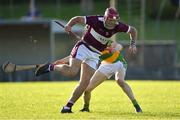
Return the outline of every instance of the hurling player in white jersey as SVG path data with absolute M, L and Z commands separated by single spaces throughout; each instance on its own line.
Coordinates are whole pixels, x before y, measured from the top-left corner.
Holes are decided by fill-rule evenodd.
M 110 39 L 114 34 L 123 32 L 129 34 L 131 39 L 130 45 L 129 49 L 131 53 L 136 53 L 137 49 L 136 48 L 135 41 L 137 36 L 137 32 L 135 28 L 131 26 L 125 24 L 119 21 L 119 15 L 116 9 L 114 8 L 107 8 L 105 12 L 104 16 L 76 16 L 70 19 L 68 23 L 66 24 L 65 29 L 66 32 L 70 32 L 72 27 L 77 24 L 84 24 L 88 26 L 86 31 L 81 39 L 76 44 L 72 50 L 70 55 L 69 64 L 58 64 L 48 63 L 43 66 L 39 67 L 36 72 L 36 76 L 52 71 L 59 71 L 62 75 L 69 76 L 76 76 L 80 69 L 80 78 L 79 83 L 74 90 L 71 96 L 66 105 L 62 108 L 61 113 L 72 113 L 71 109 L 73 105 L 79 98 L 83 93 L 87 87 L 89 83 L 91 78 L 98 66 L 100 53 L 112 42 Z

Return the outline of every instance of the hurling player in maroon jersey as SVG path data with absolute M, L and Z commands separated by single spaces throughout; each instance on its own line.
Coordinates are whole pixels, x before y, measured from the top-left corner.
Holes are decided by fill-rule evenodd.
M 73 48 L 71 52 L 69 60 L 69 64 L 58 64 L 48 63 L 45 65 L 38 68 L 35 74 L 38 76 L 45 73 L 52 71 L 59 71 L 62 75 L 69 76 L 76 76 L 80 69 L 80 79 L 78 84 L 74 90 L 71 96 L 66 105 L 62 108 L 61 113 L 72 113 L 71 109 L 73 105 L 79 98 L 82 95 L 89 83 L 91 78 L 98 66 L 100 53 L 107 47 L 112 43 L 111 37 L 115 34 L 118 33 L 128 33 L 130 36 L 130 44 L 129 51 L 134 54 L 137 52 L 136 46 L 137 30 L 133 27 L 119 21 L 120 18 L 118 13 L 116 9 L 114 8 L 107 8 L 105 12 L 104 16 L 97 16 L 99 15 L 91 16 L 76 16 L 70 19 L 68 23 L 66 24 L 65 29 L 66 32 L 70 32 L 73 26 L 77 24 L 83 24 L 87 26 L 87 30 L 82 37 L 76 44 Z

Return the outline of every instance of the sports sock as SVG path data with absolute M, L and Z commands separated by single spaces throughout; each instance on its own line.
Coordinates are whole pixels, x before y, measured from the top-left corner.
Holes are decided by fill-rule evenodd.
M 132 99 L 132 102 L 134 106 L 139 104 L 138 103 L 135 98 L 133 101 Z
M 54 69 L 54 65 L 52 64 L 51 63 L 48 67 L 48 71 L 53 71 Z
M 89 104 L 84 104 L 83 108 L 89 108 Z
M 142 110 L 137 101 L 135 99 L 133 100 L 132 101 L 134 107 L 135 107 L 137 113 L 138 111 L 138 113 L 142 112 Z
M 74 102 L 70 101 L 64 106 L 71 108 L 73 106 Z

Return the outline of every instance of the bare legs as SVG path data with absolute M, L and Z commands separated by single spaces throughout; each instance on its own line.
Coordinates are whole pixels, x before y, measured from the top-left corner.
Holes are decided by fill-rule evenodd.
M 78 60 L 79 59 L 70 58 L 69 62 L 69 66 L 68 64 L 60 64 L 54 65 L 54 69 L 55 71 L 59 71 L 65 76 L 73 76 L 77 75 L 77 74 L 79 71 L 81 64 L 82 61 Z
M 87 87 L 89 83 L 91 77 L 94 73 L 95 70 L 85 63 L 82 63 L 81 66 L 81 71 L 79 84 L 77 85 L 72 94 L 72 95 L 66 105 L 62 108 L 61 113 L 70 113 L 72 112 L 71 109 L 73 105 L 79 98 L 83 93 Z
M 96 71 L 94 75 L 93 75 L 89 84 L 84 93 L 84 98 L 83 96 L 84 100 L 84 107 L 89 107 L 89 105 L 91 97 L 91 91 L 97 87 L 99 85 L 106 79 L 108 78 L 102 73 L 98 71 Z
M 128 83 L 123 80 L 117 80 L 117 83 L 122 89 L 129 98 L 131 101 L 135 99 L 134 96 L 134 95 L 131 88 L 128 84 L 126 84 Z
M 93 74 L 95 70 L 85 63 L 82 63 L 81 68 L 81 72 L 79 84 L 78 84 L 73 92 L 72 97 L 71 96 L 70 101 L 76 102 L 83 93 L 87 87 L 89 83 L 90 79 Z
M 89 107 L 91 96 L 91 91 L 99 85 L 106 79 L 108 78 L 102 73 L 98 71 L 96 71 L 94 75 L 93 75 L 89 84 L 84 93 L 84 108 L 81 110 L 88 111 L 89 111 Z M 136 112 L 142 112 L 141 108 L 140 107 L 135 98 L 131 88 L 124 80 L 125 79 L 120 80 L 119 78 L 117 81 L 118 84 L 122 89 L 128 97 L 132 102 L 136 110 Z M 121 76 L 120 78 L 125 78 Z

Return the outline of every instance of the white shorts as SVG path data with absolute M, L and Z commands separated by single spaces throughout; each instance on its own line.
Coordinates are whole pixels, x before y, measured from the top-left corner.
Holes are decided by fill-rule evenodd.
M 89 49 L 83 44 L 77 44 L 73 49 L 71 52 L 71 56 L 74 58 L 81 60 L 81 61 L 86 63 L 91 67 L 96 70 L 98 66 L 99 60 L 99 56 L 101 55 L 97 53 L 92 51 Z
M 125 79 L 126 71 L 125 67 L 124 67 L 122 62 L 119 61 L 115 63 L 103 63 L 99 66 L 98 71 L 99 71 L 109 78 L 113 75 L 115 75 L 115 80 L 119 80 L 117 79 L 124 80 Z

